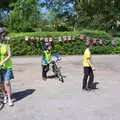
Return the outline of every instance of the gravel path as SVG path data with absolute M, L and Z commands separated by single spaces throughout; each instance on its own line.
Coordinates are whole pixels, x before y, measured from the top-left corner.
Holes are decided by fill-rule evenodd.
M 120 55 L 94 55 L 93 57 L 95 65 L 96 71 L 94 72 L 95 76 L 95 80 L 101 83 L 97 85 L 99 89 L 88 92 L 89 91 L 82 91 L 81 88 L 83 74 L 82 63 L 82 56 L 63 56 L 60 64 L 62 72 L 65 78 L 65 83 L 59 82 L 57 78 L 50 78 L 46 81 L 42 81 L 41 74 L 40 57 L 14 57 L 13 60 L 14 74 L 15 78 L 12 82 L 13 98 L 15 106 L 11 107 L 7 105 L 0 111 L 0 120 L 57 120 L 120 120 Z M 51 75 L 53 74 L 51 71 L 47 74 Z

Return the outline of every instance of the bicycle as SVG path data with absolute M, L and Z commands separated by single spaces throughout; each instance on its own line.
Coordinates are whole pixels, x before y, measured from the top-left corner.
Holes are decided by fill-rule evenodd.
M 3 103 L 4 99 L 4 93 L 3 88 L 3 84 L 0 83 L 0 110 L 2 110 L 4 106 L 4 101 Z
M 60 67 L 58 67 L 56 63 L 60 60 L 57 59 L 56 61 L 54 60 L 51 61 L 53 71 L 55 74 L 55 75 L 59 80 L 60 81 L 63 83 L 64 81 L 63 77 L 61 73 Z

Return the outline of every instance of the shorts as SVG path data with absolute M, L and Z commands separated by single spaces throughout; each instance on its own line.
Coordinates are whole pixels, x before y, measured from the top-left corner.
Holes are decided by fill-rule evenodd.
M 9 81 L 14 78 L 12 68 L 7 68 L 9 69 L 1 69 L 0 72 L 0 81 L 2 82 Z

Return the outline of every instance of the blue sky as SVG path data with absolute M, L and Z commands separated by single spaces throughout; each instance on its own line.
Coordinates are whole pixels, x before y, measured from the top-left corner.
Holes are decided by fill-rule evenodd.
M 73 6 L 73 5 L 74 4 L 71 3 L 67 4 L 67 5 L 63 7 L 63 11 L 66 9 L 74 9 Z M 48 12 L 48 9 L 46 7 L 42 7 L 44 8 L 41 8 L 42 12 L 44 13 Z M 39 0 L 40 2 L 44 2 L 44 0 Z

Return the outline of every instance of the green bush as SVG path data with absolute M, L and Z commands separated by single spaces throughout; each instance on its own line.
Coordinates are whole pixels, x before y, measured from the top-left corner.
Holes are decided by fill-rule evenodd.
M 31 32 L 27 33 L 10 33 L 9 36 L 18 37 L 32 36 L 36 36 L 35 37 L 37 36 L 46 37 L 52 37 L 63 36 L 72 35 L 76 35 L 77 32 Z
M 104 31 L 96 30 L 89 30 L 85 29 L 80 32 L 81 33 L 82 33 L 88 36 L 93 37 L 100 39 L 106 39 L 111 40 L 112 38 L 112 36 Z
M 70 35 L 77 36 L 81 34 L 83 34 L 89 37 L 93 37 L 103 39 L 110 39 L 111 41 L 112 37 L 112 36 L 104 31 L 96 30 L 90 30 L 84 29 L 80 31 L 70 32 L 36 32 L 22 33 L 10 33 L 9 36 L 18 37 L 33 36 L 37 37 L 35 36 L 47 37 L 53 37 L 62 36 L 66 36 Z
M 85 48 L 84 43 L 85 45 L 86 40 L 80 40 L 79 36 L 80 34 L 84 34 L 90 37 L 101 38 L 109 40 L 114 39 L 111 36 L 103 31 L 99 31 L 95 30 L 96 31 L 90 30 L 80 30 L 82 31 L 72 32 L 47 32 L 37 33 L 39 32 L 31 33 L 19 33 L 21 34 L 15 33 L 10 34 L 8 35 L 15 36 L 10 40 L 11 44 L 12 52 L 13 56 L 28 55 L 41 55 L 42 53 L 42 42 L 44 41 L 36 40 L 31 40 L 25 41 L 25 38 L 23 38 L 27 35 L 28 36 L 38 36 L 53 37 L 53 38 L 57 36 L 65 36 L 70 35 L 75 37 L 75 40 L 67 41 L 58 41 L 57 38 L 54 40 L 53 41 L 54 45 L 53 52 L 56 52 L 60 54 L 67 55 L 83 54 Z M 98 45 L 98 44 L 93 46 L 92 52 L 95 54 L 116 54 L 120 53 L 120 45 L 119 38 L 117 38 L 117 44 L 116 46 L 112 46 L 110 43 L 102 46 Z
M 114 37 L 120 37 L 120 32 L 112 32 L 114 33 L 109 33 Z

